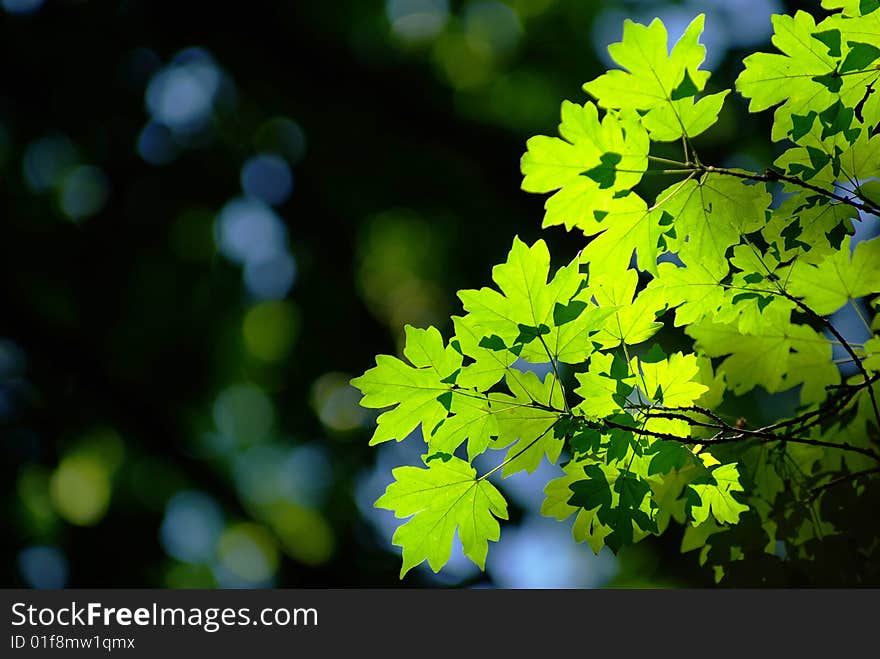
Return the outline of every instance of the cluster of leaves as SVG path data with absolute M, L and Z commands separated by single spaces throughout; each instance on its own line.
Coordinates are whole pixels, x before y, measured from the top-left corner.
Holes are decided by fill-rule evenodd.
M 750 54 L 735 85 L 753 113 L 775 107 L 772 135 L 781 155 L 762 173 L 703 164 L 691 141 L 714 125 L 730 90 L 706 94 L 709 73 L 701 69 L 703 16 L 697 17 L 670 51 L 663 22 L 625 23 L 622 40 L 608 48 L 619 67 L 583 85 L 594 101 L 562 104 L 559 136 L 530 138 L 522 163 L 524 191 L 549 194 L 543 223 L 581 231 L 589 240 L 575 260 L 553 272 L 545 242 L 528 245 L 515 238 L 507 260 L 493 269 L 494 288 L 460 291 L 464 314 L 452 318 L 455 334 L 446 342 L 437 329 L 406 328 L 405 360 L 383 355 L 354 385 L 363 392 L 363 406 L 388 409 L 380 415 L 372 441 L 425 441 L 424 467 L 402 466 L 376 505 L 411 519 L 398 528 L 392 542 L 403 547 L 403 574 L 426 559 L 436 572 L 448 561 L 456 531 L 466 554 L 481 567 L 507 513 L 507 503 L 488 477 L 535 470 L 542 460 L 561 464 L 562 475 L 546 484 L 542 513 L 560 520 L 572 518 L 574 539 L 616 551 L 676 522 L 686 525 L 682 551 L 700 549 L 700 561 L 714 565 L 717 577 L 764 559 L 815 560 L 834 546 L 845 546 L 853 575 L 834 577 L 858 583 L 878 579 L 875 564 L 880 528 L 858 502 L 874 487 L 880 464 L 876 384 L 880 378 L 880 323 L 876 294 L 880 293 L 880 238 L 852 244 L 855 222 L 876 222 L 880 211 L 880 97 L 880 3 L 869 0 L 824 0 L 832 15 L 817 23 L 809 13 L 773 17 L 775 53 Z M 798 405 L 760 428 L 719 410 L 759 387 L 767 395 L 795 389 Z M 855 344 L 829 318 L 848 304 L 858 312 L 869 340 Z M 683 330 L 689 349 L 668 354 L 650 341 L 666 324 Z M 671 184 L 650 199 L 635 191 L 647 173 L 669 177 Z M 478 476 L 473 459 L 489 450 L 506 450 L 495 467 Z M 666 142 L 681 146 L 681 160 L 654 155 Z M 851 526 L 854 515 L 865 515 L 869 522 Z

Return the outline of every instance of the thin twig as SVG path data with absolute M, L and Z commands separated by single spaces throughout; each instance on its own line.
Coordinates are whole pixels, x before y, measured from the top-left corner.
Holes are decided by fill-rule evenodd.
M 814 488 L 811 492 L 808 501 L 812 501 L 826 490 L 841 484 L 854 481 L 864 476 L 873 474 L 880 473 L 880 467 L 874 467 L 842 476 Z

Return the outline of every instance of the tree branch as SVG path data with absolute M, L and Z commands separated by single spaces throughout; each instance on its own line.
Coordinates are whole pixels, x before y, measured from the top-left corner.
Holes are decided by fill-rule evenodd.
M 702 165 L 693 167 L 694 171 L 720 174 L 750 180 L 768 182 L 774 182 L 783 181 L 810 190 L 828 198 L 847 204 L 867 213 L 880 216 L 880 207 L 867 201 L 863 203 L 852 198 L 843 196 L 797 178 L 768 169 L 764 174 L 730 169 L 708 165 Z
M 865 382 L 870 382 L 871 378 L 858 356 L 852 347 L 828 319 L 820 315 L 803 302 L 780 287 L 779 292 L 782 296 L 796 304 L 802 310 L 808 315 L 825 326 L 841 343 L 843 348 L 852 359 L 859 371 L 861 375 L 865 378 Z M 870 399 L 878 428 L 880 428 L 880 410 L 871 383 L 866 386 Z
M 841 484 L 854 481 L 864 476 L 873 474 L 880 473 L 880 467 L 868 469 L 844 475 L 814 488 L 811 492 L 808 498 L 808 502 L 815 500 L 818 496 L 826 490 Z
M 880 462 L 880 455 L 870 449 L 854 446 L 845 442 L 838 443 L 789 435 L 778 435 L 758 430 L 739 429 L 725 424 L 727 428 L 721 428 L 717 434 L 710 438 L 694 438 L 653 431 L 605 420 L 600 423 L 606 427 L 628 431 L 638 435 L 654 437 L 660 439 L 675 441 L 688 445 L 695 445 L 699 444 L 710 445 L 733 443 L 756 438 L 760 443 L 777 442 L 787 442 L 841 450 L 862 454 Z M 732 431 L 730 435 L 723 434 Z

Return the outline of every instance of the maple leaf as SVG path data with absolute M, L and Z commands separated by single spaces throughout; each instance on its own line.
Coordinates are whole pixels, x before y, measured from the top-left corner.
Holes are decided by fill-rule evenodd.
M 425 435 L 447 416 L 447 410 L 440 398 L 453 389 L 451 380 L 462 364 L 461 355 L 451 346 L 444 346 L 442 337 L 436 328 L 420 329 L 408 325 L 405 329 L 406 341 L 404 356 L 410 361 L 410 365 L 395 357 L 387 355 L 377 355 L 375 367 L 350 382 L 362 392 L 361 406 L 372 408 L 395 407 L 379 415 L 377 427 L 370 441 L 371 445 L 394 439 L 402 442 L 419 424 L 423 424 Z
M 403 563 L 400 574 L 401 578 L 411 569 L 425 560 L 436 573 L 449 561 L 456 530 L 462 543 L 464 554 L 480 567 L 484 569 L 489 541 L 497 541 L 501 535 L 497 519 L 507 519 L 507 506 L 502 494 L 487 480 L 476 478 L 476 471 L 466 462 L 454 456 L 445 461 L 439 459 L 431 461 L 426 468 L 407 466 L 397 468 L 392 471 L 395 480 L 375 503 L 376 507 L 394 511 L 398 518 L 413 517 L 395 531 L 392 542 L 403 549 Z

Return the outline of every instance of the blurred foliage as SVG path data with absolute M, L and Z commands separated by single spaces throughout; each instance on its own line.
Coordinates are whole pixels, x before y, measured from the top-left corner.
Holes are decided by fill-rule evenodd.
M 0 101 L 0 162 L 5 210 L 0 252 L 3 316 L 0 334 L 0 431 L 8 540 L 1 545 L 5 586 L 396 586 L 399 558 L 365 499 L 388 482 L 374 483 L 376 455 L 366 444 L 373 418 L 357 407 L 357 394 L 346 382 L 380 354 L 396 351 L 404 322 L 441 322 L 456 310 L 455 289 L 484 285 L 515 233 L 530 243 L 539 236 L 542 200 L 520 193 L 519 159 L 528 135 L 554 132 L 560 98 L 582 99 L 581 84 L 604 68 L 604 46 L 619 38 L 623 16 L 649 20 L 657 12 L 673 28 L 706 10 L 711 51 L 728 55 L 712 63 L 716 82 L 729 86 L 741 66 L 741 48 L 755 49 L 769 34 L 769 13 L 786 9 L 775 1 L 586 3 L 575 0 L 351 0 L 198 5 L 158 1 L 104 2 L 1 0 L 0 21 L 4 89 Z M 488 567 L 492 585 L 711 585 L 712 575 L 678 555 L 680 532 L 615 562 L 568 550 L 515 496 L 506 563 Z M 718 163 L 767 160 L 763 132 L 737 98 L 701 150 Z M 579 250 L 582 240 L 559 229 L 545 233 L 561 263 Z M 470 585 L 478 576 L 464 570 L 448 582 L 416 569 L 404 584 Z M 548 566 L 549 550 L 581 572 Z

